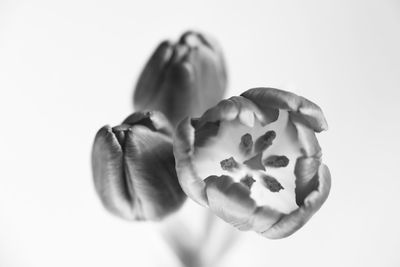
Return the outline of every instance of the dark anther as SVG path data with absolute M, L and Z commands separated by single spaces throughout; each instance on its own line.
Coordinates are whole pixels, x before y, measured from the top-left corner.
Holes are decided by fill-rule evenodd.
M 241 141 L 239 145 L 239 148 L 242 153 L 246 155 L 248 155 L 251 151 L 253 146 L 253 142 L 252 137 L 249 133 L 247 133 L 241 137 Z
M 221 161 L 220 164 L 222 169 L 228 171 L 233 171 L 233 170 L 238 168 L 238 164 L 233 157 L 231 157 L 227 159 Z
M 268 167 L 286 167 L 289 163 L 289 159 L 285 156 L 272 155 L 265 159 L 264 158 L 263 164 Z
M 266 175 L 263 174 L 261 177 L 262 183 L 264 186 L 272 192 L 278 192 L 284 188 L 274 177 Z
M 266 133 L 258 138 L 255 143 L 255 152 L 257 153 L 262 152 L 270 146 L 271 146 L 273 141 L 276 137 L 276 135 L 275 131 L 267 131 Z
M 251 189 L 252 186 L 255 181 L 256 180 L 252 179 L 254 178 L 248 175 L 247 175 L 239 181 L 241 182 L 241 183 L 250 189 Z

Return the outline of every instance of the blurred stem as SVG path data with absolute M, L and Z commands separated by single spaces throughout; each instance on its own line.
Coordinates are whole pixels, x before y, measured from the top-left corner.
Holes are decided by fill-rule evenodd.
M 180 217 L 176 217 L 167 219 L 161 231 L 162 236 L 166 242 L 174 252 L 181 262 L 184 267 L 213 267 L 218 265 L 218 264 L 226 253 L 234 244 L 238 237 L 238 231 L 231 226 L 221 220 L 208 210 L 207 210 L 205 215 L 204 226 L 199 236 L 196 237 L 196 233 L 190 230 Z
M 196 255 L 196 241 L 193 235 L 182 221 L 180 218 L 173 218 L 169 219 L 161 230 L 161 235 L 180 261 L 184 267 L 201 267 L 198 255 Z
M 200 252 L 201 257 L 203 260 L 203 266 L 211 266 L 209 267 L 217 266 L 225 255 L 232 247 L 235 243 L 239 236 L 238 230 L 233 227 L 214 215 L 211 211 L 207 210 L 206 218 L 206 222 L 204 230 L 202 243 L 202 248 Z

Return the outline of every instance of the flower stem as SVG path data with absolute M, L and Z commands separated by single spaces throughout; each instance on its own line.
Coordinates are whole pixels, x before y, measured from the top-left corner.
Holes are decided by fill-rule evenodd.
M 238 231 L 218 218 L 209 210 L 205 210 L 203 220 L 202 229 L 196 233 L 193 229 L 189 229 L 188 225 L 193 225 L 189 223 L 186 225 L 183 219 L 187 219 L 175 215 L 165 221 L 161 230 L 161 235 L 180 261 L 184 267 L 204 267 L 202 266 L 212 267 L 217 266 L 238 238 L 239 234 Z

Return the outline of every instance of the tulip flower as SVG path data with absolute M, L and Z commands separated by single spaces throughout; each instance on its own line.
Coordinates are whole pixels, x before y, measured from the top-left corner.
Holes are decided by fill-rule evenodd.
M 200 116 L 203 111 L 217 104 L 222 98 L 226 89 L 227 83 L 227 77 L 225 64 L 221 49 L 215 40 L 203 34 L 191 31 L 188 31 L 182 35 L 177 43 L 173 43 L 169 41 L 164 41 L 158 46 L 146 65 L 137 83 L 134 95 L 134 106 L 136 110 L 159 110 L 169 119 L 174 126 L 183 118 L 187 116 Z
M 191 198 L 200 204 L 211 209 L 219 217 L 241 230 L 252 230 L 268 238 L 275 239 L 282 238 L 290 235 L 302 227 L 321 206 L 327 198 L 331 185 L 329 169 L 322 162 L 322 153 L 314 132 L 327 130 L 327 123 L 321 110 L 317 105 L 302 97 L 286 91 L 270 88 L 255 88 L 245 92 L 240 96 L 230 98 L 209 109 L 199 118 L 194 119 L 186 118 L 179 123 L 174 139 L 174 152 L 178 178 L 184 192 Z
M 92 165 L 95 188 L 105 208 L 117 216 L 130 220 L 159 220 L 174 212 L 182 205 L 186 198 L 178 182 L 175 169 L 175 162 L 172 147 L 172 137 L 173 131 L 171 125 L 161 112 L 136 112 L 124 120 L 122 124 L 115 127 L 105 126 L 98 131 L 93 145 L 92 156 Z

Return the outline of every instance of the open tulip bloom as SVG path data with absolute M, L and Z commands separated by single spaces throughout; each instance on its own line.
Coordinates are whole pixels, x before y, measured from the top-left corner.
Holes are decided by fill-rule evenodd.
M 331 185 L 329 169 L 321 161 L 322 152 L 314 133 L 327 130 L 327 123 L 321 110 L 317 105 L 302 97 L 286 91 L 269 88 L 253 88 L 238 96 L 230 98 L 209 109 L 199 118 L 194 119 L 186 118 L 179 123 L 174 138 L 174 152 L 179 183 L 186 194 L 201 205 L 208 207 L 219 217 L 241 230 L 252 230 L 268 238 L 275 239 L 289 236 L 305 224 L 327 199 Z

